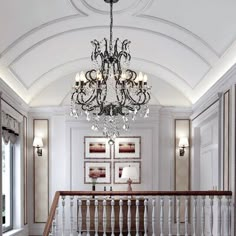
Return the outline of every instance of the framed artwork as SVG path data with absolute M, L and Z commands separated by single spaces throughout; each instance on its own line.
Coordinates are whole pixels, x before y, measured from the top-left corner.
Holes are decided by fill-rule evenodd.
M 127 182 L 127 180 L 121 178 L 124 166 L 125 167 L 129 167 L 127 166 L 135 167 L 137 171 L 138 175 L 138 178 L 132 180 L 132 184 L 140 184 L 141 182 L 141 163 L 142 162 L 138 161 L 128 162 L 130 161 L 118 162 L 119 161 L 115 162 L 114 163 L 113 169 L 114 168 L 113 174 L 114 172 L 114 184 L 123 184 Z
M 114 151 L 114 158 L 117 159 L 140 159 L 141 157 L 141 137 L 139 136 L 135 137 L 122 137 L 116 138 L 115 142 Z
M 110 152 L 110 146 L 108 143 L 108 142 L 107 138 L 101 137 L 91 137 L 85 136 L 84 139 L 84 158 L 87 159 L 110 159 L 111 157 Z
M 88 161 L 84 162 L 84 182 L 85 184 L 89 184 L 94 182 L 94 178 L 96 178 L 96 184 L 103 184 L 107 183 L 107 184 L 111 183 L 111 163 L 109 162 L 99 162 Z

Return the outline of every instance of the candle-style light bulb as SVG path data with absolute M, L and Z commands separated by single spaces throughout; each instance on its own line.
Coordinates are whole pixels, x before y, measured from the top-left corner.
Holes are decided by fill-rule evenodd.
M 97 71 L 97 78 L 100 82 L 102 79 L 102 75 L 100 71 Z
M 81 71 L 80 78 L 81 81 L 86 82 L 86 80 L 87 80 L 83 71 Z
M 121 81 L 124 81 L 126 78 L 126 73 L 124 72 L 122 72 L 121 77 Z
M 76 82 L 79 82 L 80 80 L 80 75 L 81 74 L 77 73 L 75 79 Z
M 148 78 L 146 74 L 145 74 L 143 78 L 143 79 L 144 84 L 148 84 L 147 83 Z
M 143 76 L 142 72 L 139 72 L 139 77 L 138 75 L 139 81 L 143 81 Z

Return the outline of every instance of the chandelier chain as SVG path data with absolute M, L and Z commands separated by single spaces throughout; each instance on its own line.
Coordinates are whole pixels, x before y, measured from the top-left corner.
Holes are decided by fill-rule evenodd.
M 113 47 L 112 43 L 113 39 L 113 30 L 112 32 L 113 26 L 113 1 L 110 1 L 110 35 L 109 50 L 110 54 L 112 53 L 112 49 Z

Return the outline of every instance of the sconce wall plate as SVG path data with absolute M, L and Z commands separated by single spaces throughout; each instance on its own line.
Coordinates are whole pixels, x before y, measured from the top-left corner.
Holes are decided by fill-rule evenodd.
M 42 148 L 38 147 L 36 147 L 37 149 L 37 154 L 38 156 L 42 156 Z
M 38 150 L 36 151 L 38 156 L 42 156 L 42 153 L 43 141 L 41 137 L 35 136 L 33 142 L 33 146 Z
M 184 156 L 185 151 L 185 147 L 181 147 L 179 150 L 179 154 L 180 156 Z

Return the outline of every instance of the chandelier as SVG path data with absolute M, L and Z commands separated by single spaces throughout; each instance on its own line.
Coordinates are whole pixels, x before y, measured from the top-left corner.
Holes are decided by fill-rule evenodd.
M 150 91 L 151 87 L 147 85 L 147 75 L 145 75 L 141 72 L 137 73 L 129 68 L 131 57 L 129 49 L 130 41 L 128 40 L 120 41 L 118 37 L 113 41 L 113 4 L 119 1 L 117 0 L 105 0 L 105 2 L 110 4 L 110 36 L 109 40 L 105 38 L 100 42 L 96 39 L 91 42 L 94 48 L 94 49 L 91 55 L 91 60 L 93 64 L 93 68 L 85 73 L 83 71 L 76 74 L 75 83 L 72 89 L 71 100 L 71 111 L 70 115 L 76 118 L 82 115 L 86 116 L 87 121 L 91 122 L 91 128 L 95 131 L 102 131 L 105 136 L 110 138 L 111 143 L 117 137 L 119 136 L 121 130 L 128 131 L 130 121 L 134 121 L 138 117 L 148 117 L 149 113 L 148 103 L 150 99 Z

